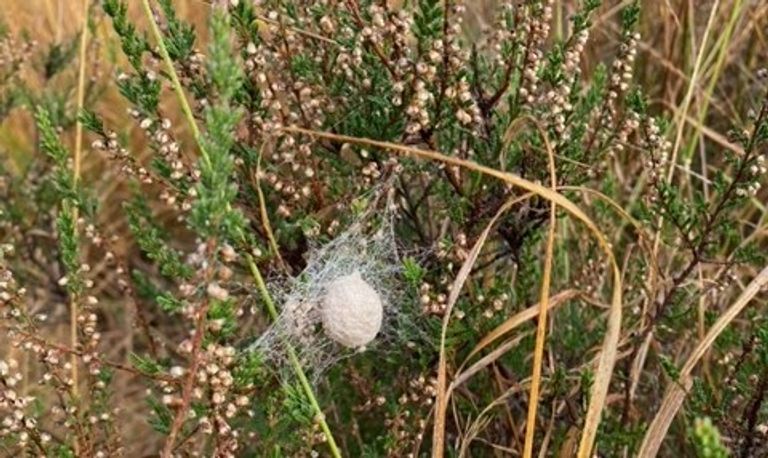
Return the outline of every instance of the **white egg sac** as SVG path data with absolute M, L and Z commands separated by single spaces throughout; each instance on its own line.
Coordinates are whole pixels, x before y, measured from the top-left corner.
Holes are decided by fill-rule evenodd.
M 347 347 L 356 348 L 366 345 L 374 339 L 381 328 L 383 317 L 383 306 L 379 294 L 361 277 L 360 272 L 356 271 L 351 274 L 337 278 L 328 285 L 322 300 L 322 318 L 324 330 L 328 337 Z

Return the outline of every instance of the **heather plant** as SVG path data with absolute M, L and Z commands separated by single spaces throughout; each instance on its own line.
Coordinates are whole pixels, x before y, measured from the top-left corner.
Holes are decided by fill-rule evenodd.
M 658 2 L 519 0 L 490 1 L 487 12 L 463 1 L 284 1 L 83 0 L 79 30 L 46 43 L 0 27 L 0 122 L 30 119 L 28 154 L 14 152 L 16 144 L 0 134 L 0 451 L 7 455 L 72 456 L 645 456 L 760 456 L 768 452 L 768 327 L 765 317 L 766 282 L 764 184 L 768 143 L 768 72 L 752 64 L 768 52 L 751 34 L 767 11 L 735 0 L 730 11 L 717 0 L 690 14 L 689 59 L 669 51 L 669 66 L 681 62 L 682 87 L 644 77 L 663 47 L 641 34 L 654 20 Z M 738 76 L 724 78 L 729 48 L 745 58 Z M 739 94 L 723 109 L 718 90 L 734 86 Z M 717 18 L 729 18 L 722 35 L 714 37 Z

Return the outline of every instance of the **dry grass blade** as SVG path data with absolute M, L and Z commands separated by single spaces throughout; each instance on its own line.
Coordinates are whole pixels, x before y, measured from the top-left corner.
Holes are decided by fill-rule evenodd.
M 447 390 L 447 397 L 450 397 L 455 389 L 467 381 L 482 370 L 497 360 L 511 349 L 518 345 L 523 338 L 530 334 L 526 332 L 518 335 L 504 342 L 465 370 L 460 370 L 459 374 L 455 376 Z M 534 309 L 534 316 L 538 316 L 538 305 L 526 310 Z
M 531 192 L 561 207 L 586 225 L 593 235 L 608 259 L 611 269 L 613 280 L 611 304 L 608 314 L 606 330 L 596 372 L 577 457 L 585 458 L 590 456 L 596 435 L 614 366 L 620 334 L 622 311 L 622 277 L 611 248 L 605 236 L 593 221 L 578 206 L 561 194 L 537 183 L 522 178 L 514 174 L 504 172 L 469 161 L 444 155 L 435 151 L 419 149 L 394 143 L 293 127 L 284 127 L 283 132 L 296 133 L 337 141 L 368 145 L 387 151 L 392 151 L 453 165 L 494 177 L 503 181 Z M 438 456 L 442 456 L 443 443 L 435 443 L 434 447 L 440 447 Z M 443 437 L 441 432 L 438 439 Z
M 686 114 L 685 121 L 700 131 L 705 136 L 722 147 L 734 152 L 738 155 L 744 155 L 745 152 L 743 147 L 730 141 L 726 136 L 721 134 L 715 130 L 705 125 L 701 122 Z
M 539 450 L 538 457 L 540 458 L 544 458 L 548 455 L 548 451 L 549 445 L 552 439 L 554 429 L 556 412 L 554 409 L 551 413 L 549 423 L 543 439 L 542 444 Z
M 487 417 L 481 417 L 477 419 L 479 420 L 470 424 L 470 425 L 465 432 L 464 439 L 461 444 L 459 451 L 459 458 L 463 457 L 468 456 L 469 452 L 469 446 L 478 436 L 490 423 L 491 419 Z
M 639 235 L 643 229 L 642 224 L 630 215 L 620 204 L 603 193 L 597 190 L 580 186 L 572 186 L 566 185 L 564 186 L 558 186 L 557 189 L 563 191 L 575 191 L 596 196 L 603 201 L 611 206 L 623 219 L 625 221 L 633 226 L 638 232 Z
M 640 383 L 640 379 L 642 375 L 643 367 L 651 344 L 655 335 L 652 330 L 644 339 L 638 350 L 637 355 L 632 363 L 630 374 L 630 381 L 629 396 L 630 400 L 633 400 L 638 387 Z
M 510 348 L 518 343 L 519 339 L 514 340 L 503 345 L 492 354 L 488 355 L 464 373 L 454 379 L 450 386 L 446 386 L 447 381 L 445 375 L 445 335 L 450 315 L 446 313 L 441 336 L 440 359 L 440 369 L 443 375 L 442 385 L 438 380 L 438 402 L 436 406 L 436 412 L 441 415 L 440 420 L 436 419 L 435 426 L 441 425 L 440 430 L 443 434 L 445 419 L 445 412 L 447 408 L 447 403 L 455 387 L 472 377 L 476 373 L 506 352 Z M 470 256 L 462 267 L 467 269 L 465 276 L 470 272 L 491 229 L 499 217 L 513 205 L 531 197 L 533 193 L 528 193 L 506 203 L 496 214 L 486 227 L 471 252 Z M 462 278 L 461 283 L 456 290 L 458 294 L 449 296 L 447 309 L 451 311 L 465 278 Z M 469 439 L 462 446 L 463 451 L 471 439 Z M 451 293 L 453 293 L 456 282 L 452 286 Z
M 435 417 L 433 435 L 433 457 L 442 457 L 444 449 L 444 428 L 448 401 L 447 378 L 447 363 L 445 343 L 448 326 L 453 309 L 465 282 L 468 277 L 493 226 L 500 216 L 523 198 L 517 198 L 509 201 L 499 209 L 478 238 L 451 286 L 444 314 L 441 331 L 436 402 L 435 409 Z
M 677 159 L 683 136 L 684 128 L 686 124 L 684 120 L 688 114 L 692 100 L 699 83 L 699 76 L 706 49 L 710 34 L 712 30 L 719 6 L 719 0 L 713 3 L 707 25 L 704 31 L 700 46 L 699 52 L 693 67 L 688 87 L 683 101 L 676 114 L 676 123 L 677 127 L 674 144 L 671 153 L 670 166 L 667 173 L 666 180 L 668 183 L 672 181 L 675 169 L 674 164 L 677 164 Z
M 483 337 L 477 345 L 471 351 L 462 365 L 464 365 L 474 356 L 504 335 L 508 333 L 524 323 L 538 316 L 540 311 L 540 304 L 536 304 L 516 314 L 509 318 Z M 555 307 L 576 297 L 580 294 L 580 290 L 570 289 L 559 293 L 551 297 L 548 303 L 547 309 Z
M 678 156 L 681 145 L 684 129 L 686 125 L 684 121 L 688 115 L 695 91 L 698 86 L 699 75 L 709 37 L 719 6 L 719 0 L 713 3 L 707 24 L 702 39 L 700 49 L 693 67 L 687 91 L 681 105 L 677 110 L 675 117 L 675 121 L 677 128 L 674 142 L 671 153 L 671 157 L 665 179 L 667 183 L 672 183 L 678 160 Z M 655 238 L 653 251 L 655 256 L 658 251 L 661 240 L 661 230 L 664 224 L 664 217 L 659 219 L 658 230 Z
M 712 326 L 702 340 L 692 352 L 682 369 L 676 383 L 671 384 L 666 393 L 659 410 L 647 431 L 644 437 L 638 456 L 650 458 L 656 456 L 671 423 L 684 400 L 688 390 L 692 387 L 693 381 L 692 372 L 699 361 L 707 352 L 721 333 L 741 312 L 749 303 L 768 283 L 768 266 L 766 266 L 749 284 L 738 298 Z
M 552 262 L 554 253 L 557 207 L 553 202 L 550 206 L 550 212 L 543 273 L 540 290 L 539 312 L 534 352 L 531 387 L 530 387 L 523 457 L 531 458 L 533 453 L 533 446 L 541 380 L 541 372 L 543 364 L 544 348 L 546 337 L 548 304 L 549 300 L 552 270 Z M 552 190 L 556 192 L 557 180 L 555 167 L 554 154 L 546 133 L 536 121 L 533 122 L 539 129 L 547 150 L 549 161 L 550 185 Z
M 461 449 L 465 452 L 460 452 L 459 457 L 466 456 L 466 452 L 471 442 L 479 432 L 485 417 L 494 408 L 505 403 L 508 397 L 523 391 L 525 388 L 525 382 L 522 383 L 518 384 L 511 387 L 492 401 L 484 408 L 473 422 L 467 429 L 467 431 L 473 431 L 475 435 L 468 435 L 466 441 L 463 443 Z M 508 455 L 514 454 L 512 450 L 507 450 Z

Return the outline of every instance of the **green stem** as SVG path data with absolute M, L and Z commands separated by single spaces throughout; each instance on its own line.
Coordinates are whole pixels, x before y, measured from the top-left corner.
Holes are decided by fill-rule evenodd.
M 695 130 L 683 157 L 686 169 L 690 167 L 693 154 L 701 134 L 702 128 L 707 115 L 711 100 L 722 72 L 724 63 L 728 53 L 731 37 L 737 21 L 741 14 L 743 4 L 742 0 L 737 0 L 732 7 L 732 12 L 725 30 L 711 56 L 716 56 L 716 59 L 710 80 L 702 99 L 702 106 L 699 112 Z
M 152 33 L 158 45 L 160 53 L 166 65 L 168 74 L 171 80 L 172 86 L 176 94 L 184 114 L 193 133 L 195 140 L 199 147 L 203 159 L 208 166 L 210 166 L 210 159 L 203 145 L 201 133 L 197 125 L 193 114 L 177 74 L 172 60 L 165 45 L 164 40 L 158 25 L 155 20 L 149 1 L 150 0 L 142 0 L 144 11 L 149 21 Z
M 200 150 L 203 160 L 210 166 L 210 159 L 203 145 L 201 134 L 176 72 L 171 58 L 164 43 L 163 37 L 153 15 L 149 0 L 142 0 L 144 11 L 148 19 L 154 36 L 164 61 L 167 67 L 167 71 L 180 104 Z M 287 345 L 288 356 L 293 369 L 311 406 L 315 413 L 316 418 L 326 438 L 331 453 L 334 458 L 341 458 L 342 456 L 311 386 L 304 372 L 294 348 L 290 345 Z M 278 314 L 276 307 L 267 289 L 262 276 L 251 255 L 247 254 L 246 258 L 252 276 L 273 320 L 277 320 Z M 243 233 L 242 240 L 247 240 Z
M 328 445 L 333 456 L 339 458 L 342 456 L 336 444 L 332 433 L 326 421 L 323 413 L 310 384 L 301 366 L 300 362 L 293 346 L 286 342 L 287 351 L 291 365 L 292 366 L 309 401 L 311 406 L 315 412 L 317 420 L 328 441 Z M 278 318 L 278 313 L 275 305 L 268 291 L 262 276 L 251 255 L 247 254 L 246 258 L 249 268 L 258 288 L 260 294 L 266 305 L 268 312 L 275 322 Z

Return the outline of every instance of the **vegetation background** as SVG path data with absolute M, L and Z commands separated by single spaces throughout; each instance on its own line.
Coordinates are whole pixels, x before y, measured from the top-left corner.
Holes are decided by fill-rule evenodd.
M 172 6 L 175 16 L 157 15 L 163 34 L 174 35 L 168 23 L 192 24 L 201 58 L 176 63 L 197 120 L 212 143 L 225 137 L 222 156 L 243 154 L 246 172 L 229 172 L 242 194 L 212 203 L 233 202 L 254 226 L 238 225 L 240 216 L 223 211 L 218 229 L 179 221 L 179 204 L 161 188 L 135 186 L 137 175 L 104 154 L 104 142 L 117 137 L 137 164 L 149 164 L 159 153 L 158 141 L 128 109 L 137 107 L 115 81 L 130 67 L 114 20 L 99 1 L 6 0 L 0 12 L 0 191 L 5 202 L 2 228 L 3 255 L 4 288 L 14 292 L 1 302 L 0 384 L 0 454 L 40 453 L 56 456 L 152 456 L 170 453 L 229 456 L 440 456 L 590 456 L 595 435 L 598 456 L 768 456 L 768 327 L 765 286 L 766 215 L 763 160 L 765 75 L 760 71 L 768 56 L 768 3 L 744 0 L 643 0 L 628 32 L 625 16 L 633 1 L 553 1 L 541 60 L 558 64 L 557 44 L 573 44 L 574 15 L 589 9 L 589 39 L 577 64 L 586 95 L 602 71 L 637 47 L 617 117 L 638 122 L 620 148 L 603 145 L 600 158 L 555 150 L 560 194 L 577 203 L 609 243 L 602 247 L 548 187 L 547 148 L 538 128 L 515 120 L 533 117 L 559 145 L 557 121 L 541 106 L 494 118 L 499 145 L 512 133 L 514 166 L 481 156 L 461 156 L 462 141 L 405 138 L 353 125 L 301 125 L 331 135 L 318 142 L 327 149 L 343 135 L 397 143 L 415 163 L 395 189 L 400 200 L 421 196 L 429 210 L 415 210 L 397 228 L 404 249 L 403 306 L 419 333 L 398 338 L 396 347 L 347 357 L 309 386 L 275 374 L 266 363 L 226 353 L 270 324 L 269 314 L 260 311 L 268 300 L 258 279 L 248 278 L 255 265 L 269 280 L 302 268 L 310 245 L 329 241 L 353 216 L 328 204 L 282 210 L 278 167 L 258 179 L 267 182 L 266 203 L 260 204 L 252 182 L 260 141 L 249 141 L 242 124 L 202 114 L 206 110 L 246 104 L 206 67 L 216 48 L 212 1 L 192 0 L 153 3 Z M 361 20 L 375 23 L 366 2 L 280 2 L 253 7 L 254 42 L 279 42 L 280 20 L 294 9 L 314 12 L 314 22 L 291 33 L 322 35 L 323 7 L 363 11 Z M 438 157 L 422 157 L 408 149 L 431 150 L 517 174 L 535 184 L 538 201 L 501 218 L 498 231 L 489 232 L 506 197 L 518 196 L 492 178 Z M 196 138 L 157 52 L 149 59 L 163 85 L 158 111 L 169 123 L 161 128 L 184 146 L 188 163 L 196 161 Z M 190 282 L 215 302 L 238 304 L 202 315 L 238 328 L 231 337 L 214 328 L 190 353 L 178 348 L 196 329 L 199 303 L 177 308 L 172 294 Z M 377 167 L 334 168 L 318 183 L 346 205 L 388 173 L 386 154 L 379 155 Z M 467 50 L 497 29 L 498 1 L 466 2 L 457 41 Z M 207 393 L 190 405 L 184 375 L 206 365 L 199 361 L 216 361 L 232 373 L 235 388 L 220 391 L 227 401 L 219 406 L 216 383 L 189 378 Z M 99 209 L 72 227 L 78 260 L 67 265 L 66 217 L 73 205 L 85 213 L 89 200 L 75 197 L 80 182 Z M 236 23 L 230 52 L 248 82 L 260 71 L 243 63 L 253 54 Z M 388 8 L 437 13 L 437 23 L 455 2 L 391 1 Z M 38 191 L 74 166 L 73 194 L 68 197 Z M 126 18 L 156 44 L 140 1 L 128 1 Z M 220 292 L 186 270 L 206 271 L 209 265 L 232 265 L 229 274 L 210 268 L 227 290 Z M 649 133 L 666 140 L 676 163 L 659 165 Z M 393 147 L 340 139 L 365 160 L 361 148 L 382 152 Z M 614 341 L 604 336 L 618 305 L 624 312 Z M 86 332 L 92 316 L 73 314 L 73 301 L 92 313 L 99 339 Z M 56 161 L 57 137 L 69 155 L 80 150 L 78 162 Z M 93 283 L 85 294 L 60 280 L 66 276 Z M 655 184 L 653 170 L 675 174 L 668 187 Z M 73 383 L 49 381 L 73 373 L 69 358 L 82 376 Z M 619 285 L 601 248 L 615 254 Z M 536 328 L 542 303 L 551 307 L 549 319 Z M 597 367 L 601 354 L 615 362 L 606 372 Z M 196 252 L 216 261 L 199 265 L 188 255 Z M 9 398 L 10 391 L 31 400 L 20 407 Z M 549 224 L 549 202 L 557 202 L 556 224 Z M 256 234 L 238 245 L 240 226 Z M 34 327 L 20 322 L 14 309 L 26 312 Z M 237 262 L 228 262 L 224 246 L 237 250 Z M 239 2 L 222 5 L 238 18 Z M 539 2 L 505 2 L 529 5 L 535 19 Z M 78 147 L 78 125 L 88 129 Z M 252 148 L 252 157 L 239 151 L 237 144 Z M 89 33 L 81 48 L 86 13 Z M 607 90 L 595 105 L 607 107 Z M 95 359 L 101 368 L 87 375 Z

